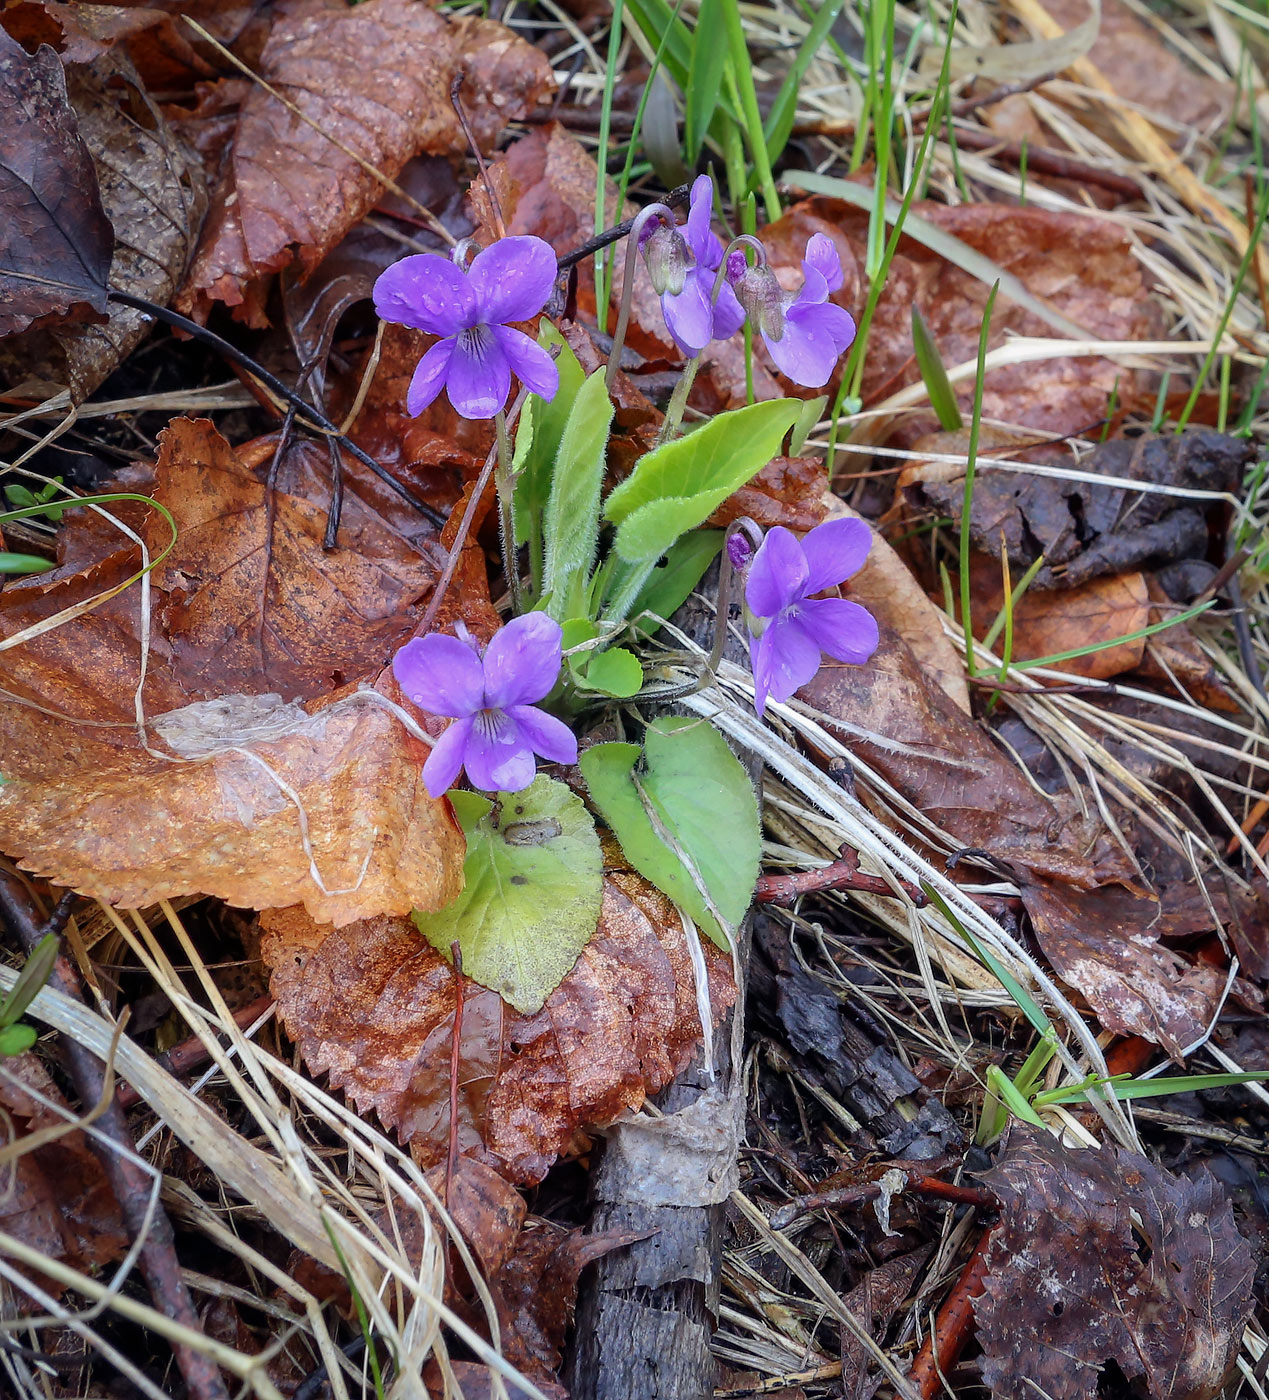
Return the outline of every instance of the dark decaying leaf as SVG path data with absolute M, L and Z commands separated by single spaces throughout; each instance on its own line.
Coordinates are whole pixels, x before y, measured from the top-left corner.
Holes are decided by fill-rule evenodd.
M 976 479 L 970 518 L 970 534 L 976 548 L 998 560 L 1002 535 L 1016 579 L 1042 555 L 1046 562 L 1032 580 L 1031 589 L 1073 589 L 1100 577 L 1206 557 L 1209 543 L 1208 515 L 1219 502 L 1093 484 L 1060 476 L 1040 476 L 994 469 L 985 460 Z M 1232 492 L 1255 449 L 1248 441 L 1205 429 L 1193 429 L 1182 435 L 1148 436 L 1104 442 L 1073 464 L 1066 449 L 1042 449 L 1020 455 L 1040 464 L 1167 487 L 1215 492 Z M 963 502 L 963 468 L 931 462 L 908 470 L 900 481 L 907 499 L 920 510 L 950 518 L 958 526 Z M 914 451 L 961 451 L 941 434 L 914 443 Z
M 105 211 L 117 234 L 111 271 L 111 287 L 166 306 L 183 277 L 207 207 L 206 185 L 198 162 L 176 139 L 157 105 L 150 99 L 126 56 L 105 54 L 90 65 L 68 68 L 66 78 L 70 100 L 78 117 L 80 134 L 94 161 Z M 35 377 L 68 385 L 75 403 L 90 395 L 136 346 L 154 324 L 142 312 L 113 304 L 105 324 L 65 325 L 29 331 L 0 345 L 0 372 L 11 384 Z
M 94 1270 L 122 1256 L 128 1243 L 115 1197 L 83 1130 L 75 1129 L 31 1151 L 22 1151 L 24 1137 L 63 1126 L 72 1115 L 61 1092 L 38 1055 L 29 1051 L 0 1061 L 0 1109 L 10 1130 L 4 1134 L 3 1145 L 21 1153 L 5 1170 L 5 1190 L 0 1200 L 0 1229 L 50 1257 L 78 1269 Z M 68 1111 L 65 1118 L 36 1098 L 36 1094 Z M 43 1277 L 38 1281 L 57 1297 L 60 1286 Z
M 243 102 L 200 247 L 178 306 L 204 318 L 216 300 L 238 308 L 260 325 L 264 278 L 296 261 L 309 273 L 385 192 L 378 174 L 393 180 L 411 156 L 465 150 L 466 142 L 449 97 L 455 74 L 470 74 L 465 103 L 477 141 L 487 147 L 508 122 L 529 113 L 553 83 L 548 61 L 539 51 L 498 23 L 469 17 L 451 19 L 414 0 L 371 0 L 345 10 L 296 11 L 277 21 L 258 63 L 261 76 L 304 115 L 298 116 L 262 87 L 252 86 Z
M 51 48 L 43 47 L 30 57 L 15 40 L 0 29 L 0 89 L 6 96 L 0 107 L 0 291 L 0 336 L 6 336 L 49 318 L 86 319 L 103 314 L 114 235 L 102 203 L 95 167 L 68 100 L 62 64 Z
M 981 1178 L 1001 1202 L 1001 1218 L 988 1252 L 985 1291 L 975 1302 L 985 1381 L 998 1397 L 1043 1393 L 1055 1400 L 1094 1400 L 1104 1366 L 1113 1361 L 1129 1382 L 1140 1382 L 1153 1400 L 1209 1400 L 1220 1391 L 1235 1363 L 1252 1305 L 1253 1257 L 1236 1227 L 1231 1206 L 1219 1184 L 1205 1172 L 1192 1179 L 1175 1176 L 1127 1149 L 1073 1150 L 1045 1132 L 1016 1126 L 1000 1164 Z
M 883 626 L 881 647 L 867 667 L 826 665 L 798 695 L 830 718 L 844 722 L 843 737 L 910 802 L 960 847 L 987 851 L 1012 871 L 1044 954 L 1060 978 L 1086 998 L 1107 1030 L 1139 1034 L 1175 1053 L 1202 1036 L 1219 1001 L 1224 979 L 1213 967 L 1191 966 L 1157 940 L 1158 899 L 1140 887 L 1138 874 L 1099 820 L 1082 812 L 1074 797 L 1042 795 L 977 723 L 957 708 L 893 631 Z
M 579 1132 L 611 1122 L 665 1085 L 686 1065 L 700 1040 L 700 1027 L 684 930 L 675 908 L 638 877 L 623 869 L 608 869 L 599 929 L 569 974 L 537 1014 L 523 1017 L 490 991 L 464 978 L 459 1083 L 458 1145 L 521 1184 L 536 1183 Z M 372 918 L 335 932 L 295 909 L 273 909 L 262 915 L 262 953 L 284 1022 L 313 1073 L 329 1072 L 332 1085 L 345 1091 L 362 1111 L 375 1110 L 428 1167 L 443 1159 L 447 1149 L 450 1049 L 458 984 L 452 969 L 423 939 L 408 919 Z M 728 958 L 704 944 L 714 1015 L 719 1016 L 735 996 Z

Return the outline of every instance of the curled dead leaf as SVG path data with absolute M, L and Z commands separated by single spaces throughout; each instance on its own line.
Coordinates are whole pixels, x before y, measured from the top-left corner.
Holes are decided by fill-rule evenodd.
M 463 1014 L 459 1072 L 459 1146 L 522 1185 L 538 1182 L 579 1133 L 610 1123 L 670 1082 L 690 1059 L 701 1039 L 694 986 L 683 926 L 673 906 L 632 872 L 608 870 L 599 929 L 572 970 L 535 1016 L 520 1016 L 494 993 L 462 977 Z M 312 1073 L 327 1072 L 363 1112 L 373 1110 L 429 1166 L 442 1160 L 448 1147 L 450 1050 L 459 979 L 406 918 L 372 918 L 334 932 L 294 907 L 262 914 L 262 953 L 283 1020 Z M 711 1002 L 718 1018 L 735 997 L 730 960 L 705 943 Z

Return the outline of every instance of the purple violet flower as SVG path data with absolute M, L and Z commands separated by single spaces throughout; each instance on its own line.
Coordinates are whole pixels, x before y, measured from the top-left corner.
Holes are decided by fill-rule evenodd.
M 740 330 L 745 314 L 725 277 L 716 302 L 713 298 L 713 287 L 723 256 L 723 245 L 711 229 L 713 186 L 709 176 L 701 175 L 693 183 L 685 229 L 687 247 L 696 263 L 685 271 L 680 291 L 665 290 L 661 294 L 662 313 L 669 333 L 682 353 L 695 357 L 713 339 L 726 340 Z
M 558 389 L 558 370 L 550 355 L 527 335 L 505 323 L 528 320 L 542 311 L 554 288 L 558 262 L 550 245 L 535 236 L 506 237 L 479 252 L 466 270 L 439 254 L 411 255 L 395 263 L 378 276 L 373 292 L 376 310 L 381 319 L 403 324 L 442 338 L 423 355 L 406 394 L 408 413 L 417 417 L 445 388 L 456 413 L 467 419 L 490 419 L 505 407 L 513 371 L 527 388 L 549 401 Z
M 552 762 L 575 763 L 578 743 L 570 727 L 536 706 L 554 687 L 561 668 L 562 635 L 560 625 L 544 613 L 536 612 L 513 618 L 494 635 L 482 655 L 473 639 L 434 633 L 407 642 L 394 656 L 393 671 L 406 696 L 424 711 L 454 719 L 433 747 L 421 773 L 429 795 L 436 799 L 449 789 L 464 767 L 471 785 L 480 790 L 518 792 L 535 779 L 535 753 Z
M 813 595 L 842 582 L 862 567 L 872 543 L 871 529 L 860 520 L 845 518 L 828 521 L 814 528 L 800 542 L 790 530 L 777 526 L 768 531 L 749 568 L 745 585 L 756 712 L 762 717 L 768 697 L 783 702 L 814 677 L 821 663 L 821 652 L 848 664 L 864 664 L 880 643 L 877 623 L 863 606 L 840 598 L 815 599 Z
M 802 264 L 805 282 L 796 294 L 783 293 L 768 267 L 746 267 L 734 279 L 737 294 L 778 369 L 796 384 L 817 389 L 827 383 L 839 358 L 855 339 L 856 325 L 849 313 L 828 300 L 829 293 L 841 287 L 844 276 L 838 252 L 829 237 L 818 232 L 809 239 Z M 735 271 L 729 260 L 729 277 Z

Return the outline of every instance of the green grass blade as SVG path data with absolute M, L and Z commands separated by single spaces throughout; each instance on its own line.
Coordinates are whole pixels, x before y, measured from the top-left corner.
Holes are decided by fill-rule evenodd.
M 974 397 L 965 472 L 959 542 L 960 603 L 964 637 L 966 669 L 971 678 L 976 672 L 972 623 L 972 604 L 970 582 L 970 525 L 981 423 L 985 375 L 985 363 L 992 311 L 999 288 L 998 283 L 991 288 L 985 307 L 979 339 Z M 1006 625 L 1011 629 L 1011 619 Z
M 692 38 L 692 52 L 685 92 L 686 97 L 684 142 L 686 162 L 690 168 L 696 164 L 716 110 L 728 53 L 728 36 L 723 8 L 729 0 L 701 0 L 697 21 Z
M 725 22 L 733 77 L 736 83 L 744 119 L 742 124 L 747 134 L 749 150 L 759 185 L 762 191 L 768 221 L 773 222 L 779 218 L 782 211 L 768 155 L 766 139 L 754 84 L 753 69 L 740 15 L 738 0 L 719 0 Z
M 1116 638 L 1044 657 L 1014 663 L 1013 669 L 1021 671 L 1050 666 L 1060 662 L 1075 659 L 1149 636 L 1190 620 L 1202 614 L 1215 605 L 1214 599 L 1184 611 L 1172 618 L 1161 621 Z
M 1156 1097 L 1223 1087 L 1233 1087 L 1269 1079 L 1269 1071 L 1224 1073 L 1137 1080 L 1114 1078 L 1108 1080 L 1095 1077 L 1087 1083 L 1060 1087 L 1037 1095 L 1033 1101 L 1037 1107 L 1078 1101 L 1086 1096 L 1087 1090 L 1110 1084 L 1116 1098 L 1121 1100 Z
M 601 107 L 598 140 L 594 233 L 599 236 L 608 224 L 608 212 L 605 207 L 611 117 L 618 58 L 621 46 L 624 0 L 613 0 L 611 27 L 609 32 L 604 91 Z M 608 325 L 608 291 L 611 281 L 609 267 L 616 255 L 616 249 L 609 247 L 596 252 L 593 265 L 598 324 L 602 332 Z M 614 222 L 619 216 L 619 211 L 613 211 Z
M 963 420 L 956 398 L 949 381 L 945 364 L 915 301 L 911 308 L 912 331 L 915 356 L 933 408 L 944 431 L 956 431 L 964 428 Z

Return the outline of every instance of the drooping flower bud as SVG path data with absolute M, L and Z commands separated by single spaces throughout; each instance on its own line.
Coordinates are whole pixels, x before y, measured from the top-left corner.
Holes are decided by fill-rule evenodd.
M 682 292 L 686 277 L 693 263 L 687 244 L 677 226 L 671 223 L 657 222 L 654 226 L 644 230 L 640 239 L 640 247 L 656 293 L 676 295 Z
M 772 271 L 766 265 L 746 266 L 732 282 L 736 298 L 747 314 L 754 329 L 767 339 L 779 341 L 784 334 L 784 294 Z M 728 260 L 729 279 L 732 272 L 731 259 Z
M 732 569 L 739 573 L 743 573 L 748 566 L 754 552 L 754 546 L 747 536 L 739 532 L 729 535 L 727 541 L 727 553 Z

